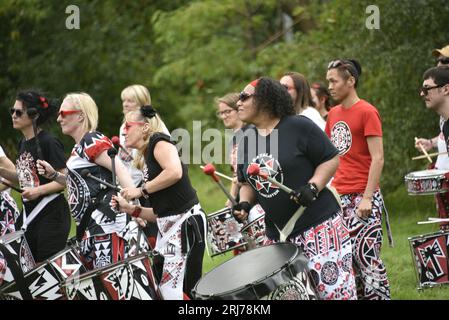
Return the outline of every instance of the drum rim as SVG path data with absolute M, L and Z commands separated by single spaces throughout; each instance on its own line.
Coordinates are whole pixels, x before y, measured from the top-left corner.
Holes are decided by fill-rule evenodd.
M 444 178 L 446 173 L 449 173 L 449 170 L 433 169 L 429 169 L 431 170 L 424 170 L 414 171 L 409 173 L 404 176 L 404 179 L 409 180 L 423 178 L 436 178 L 434 177 L 440 178 Z M 414 173 L 418 173 L 421 172 L 428 172 L 429 174 L 430 175 L 414 176 L 410 176 L 414 174 Z
M 4 244 L 2 245 L 8 244 L 18 239 L 18 238 L 22 238 L 22 235 L 24 238 L 24 233 L 26 233 L 22 230 L 18 230 L 18 231 L 11 232 L 6 234 L 1 237 L 0 238 L 0 244 Z M 11 238 L 11 240 L 10 242 L 6 242 L 5 243 L 4 238 L 9 238 L 7 237 Z M 17 238 L 15 237 L 12 236 L 17 236 Z M 21 236 L 18 236 L 19 235 Z
M 269 278 L 283 270 L 287 265 L 291 265 L 292 262 L 297 258 L 301 251 L 299 247 L 293 243 L 289 242 L 278 242 L 274 243 L 253 249 L 252 251 L 263 248 L 280 244 L 286 244 L 295 246 L 295 251 L 291 258 L 284 263 L 284 264 L 274 271 L 263 277 L 253 282 L 236 288 L 231 290 L 221 292 L 218 294 L 204 295 L 206 294 L 198 294 L 197 288 L 202 278 L 217 268 L 212 269 L 207 273 L 197 282 L 191 292 L 195 295 L 195 298 L 199 297 L 210 298 L 222 296 L 231 294 L 238 291 L 241 291 L 242 289 L 250 287 L 251 285 L 255 285 L 259 284 Z M 227 260 L 227 261 L 220 265 L 221 266 L 232 260 L 232 259 Z
M 244 232 L 243 231 L 248 229 L 251 226 L 263 218 L 265 218 L 265 214 L 262 215 L 253 220 L 252 222 L 248 223 L 241 228 L 240 232 Z
M 227 207 L 225 207 L 217 211 L 213 212 L 212 212 L 209 214 L 207 214 L 207 218 L 215 216 L 221 214 L 226 213 L 228 210 L 230 214 L 231 212 L 231 208 Z
M 438 231 L 425 234 L 418 235 L 416 236 L 408 237 L 408 239 L 410 242 L 412 241 L 421 239 L 427 236 L 428 237 L 436 236 L 441 235 L 449 235 L 449 230 L 440 230 Z

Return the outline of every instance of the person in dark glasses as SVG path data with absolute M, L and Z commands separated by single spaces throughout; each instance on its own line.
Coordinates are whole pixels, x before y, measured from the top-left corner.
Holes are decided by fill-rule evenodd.
M 240 201 L 234 209 L 234 214 L 243 221 L 254 203 L 258 202 L 265 211 L 266 244 L 282 241 L 289 241 L 299 246 L 307 259 L 307 265 L 320 299 L 356 299 L 355 281 L 352 266 L 352 246 L 348 231 L 344 224 L 340 214 L 340 205 L 335 196 L 326 186 L 338 166 L 338 152 L 324 132 L 310 120 L 303 117 L 298 117 L 289 92 L 279 81 L 267 77 L 263 77 L 252 82 L 245 87 L 237 104 L 240 119 L 256 127 L 247 129 L 238 147 L 238 181 L 243 184 L 240 189 Z M 265 178 L 251 175 L 249 168 L 258 167 L 261 172 L 294 190 L 289 194 Z M 320 237 L 331 240 L 326 243 L 319 241 Z M 304 209 L 302 216 L 297 213 L 300 208 Z
M 43 125 L 54 116 L 57 110 L 57 103 L 36 91 L 22 91 L 17 94 L 15 104 L 10 110 L 13 126 L 17 130 L 21 132 L 23 136 L 19 143 L 16 170 L 1 170 L 0 175 L 12 182 L 19 183 L 22 190 L 23 210 L 17 222 L 16 228 L 26 228 L 25 235 L 33 256 L 36 262 L 41 262 L 50 257 L 65 247 L 70 228 L 70 215 L 68 205 L 63 194 L 64 187 L 59 184 L 39 175 L 37 168 L 37 160 L 49 161 L 59 172 L 65 172 L 65 158 L 63 145 L 56 137 L 42 129 Z
M 381 259 L 380 254 L 382 243 L 382 213 L 383 201 L 379 186 L 384 161 L 383 156 L 382 125 L 378 110 L 372 105 L 358 96 L 357 88 L 362 71 L 359 61 L 338 59 L 329 63 L 326 77 L 329 84 L 328 87 L 333 99 L 339 103 L 329 111 L 326 126 L 326 133 L 339 151 L 340 163 L 331 185 L 336 188 L 340 196 L 343 210 L 343 217 L 350 231 L 353 247 L 353 260 L 358 286 L 358 299 L 390 299 L 389 283 L 385 266 Z
M 318 111 L 314 107 L 314 103 L 311 95 L 309 82 L 307 80 L 304 75 L 296 72 L 286 72 L 280 80 L 280 83 L 287 89 L 289 93 L 292 98 L 296 113 L 300 115 L 304 116 L 310 119 L 324 131 L 325 126 L 325 122 Z
M 441 115 L 440 117 L 439 122 L 440 134 L 429 139 L 425 138 L 419 138 L 413 142 L 415 142 L 415 148 L 420 152 L 422 152 L 422 147 L 428 152 L 435 148 L 442 154 L 437 155 L 436 161 L 431 163 L 428 168 L 429 169 L 449 170 L 449 157 L 446 153 L 446 142 L 442 131 L 445 120 Z M 449 213 L 446 203 L 449 203 L 449 193 L 439 193 L 435 195 L 437 207 L 438 215 L 441 218 L 449 218 Z M 436 59 L 437 66 L 449 66 L 449 45 L 439 49 L 433 50 L 432 54 Z M 449 230 L 449 222 L 440 222 L 440 230 Z M 428 92 L 427 88 L 423 88 L 423 93 L 427 96 Z
M 77 239 L 80 244 L 81 255 L 88 269 L 96 269 L 127 258 L 135 253 L 137 241 L 138 224 L 127 215 L 112 208 L 110 202 L 115 191 L 90 176 L 112 183 L 112 161 L 107 151 L 113 147 L 111 140 L 96 130 L 98 123 L 98 108 L 91 96 L 86 93 L 71 93 L 66 95 L 60 107 L 59 114 L 57 120 L 61 127 L 62 133 L 73 138 L 75 144 L 66 165 L 68 170 L 66 174 L 58 173 L 47 161 L 39 161 L 39 173 L 60 183 L 67 186 L 68 198 L 71 213 L 77 224 Z M 122 187 L 130 187 L 134 186 L 133 182 L 129 173 L 118 157 L 114 157 L 117 180 Z M 141 249 L 148 250 L 146 242 L 139 238 Z

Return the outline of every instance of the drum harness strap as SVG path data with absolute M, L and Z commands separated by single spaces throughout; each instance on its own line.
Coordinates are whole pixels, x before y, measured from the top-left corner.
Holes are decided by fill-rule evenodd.
M 26 210 L 24 205 L 23 208 L 23 224 L 21 228 L 24 231 L 26 231 L 27 227 L 45 207 L 47 204 L 54 200 L 54 199 L 60 195 L 60 193 L 56 193 L 47 196 L 41 199 L 39 203 L 37 204 L 31 212 L 29 216 L 26 215 Z
M 21 268 L 18 260 L 15 256 L 11 254 L 7 247 L 0 243 L 0 250 L 3 254 L 6 260 L 7 264 L 10 269 L 14 279 L 16 282 L 17 287 L 21 295 L 24 300 L 32 300 L 33 298 L 29 289 L 29 284 L 28 284 Z M 1 289 L 0 292 L 1 294 Z

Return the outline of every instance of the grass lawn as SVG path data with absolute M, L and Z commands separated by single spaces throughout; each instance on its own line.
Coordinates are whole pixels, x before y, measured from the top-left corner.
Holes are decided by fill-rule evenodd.
M 435 287 L 417 291 L 416 278 L 408 238 L 419 235 L 430 233 L 438 230 L 437 224 L 417 225 L 417 221 L 423 221 L 430 217 L 436 217 L 436 211 L 433 196 L 411 196 L 407 195 L 405 186 L 386 196 L 385 200 L 388 210 L 395 244 L 393 248 L 389 247 L 384 227 L 384 244 L 382 250 L 382 257 L 386 265 L 391 287 L 391 294 L 393 299 L 419 299 L 423 300 L 432 299 L 449 299 L 449 286 Z M 191 165 L 189 169 L 189 173 L 192 183 L 196 189 L 202 206 L 207 213 L 211 213 L 224 207 L 226 199 L 223 193 L 210 177 L 205 176 L 200 167 Z M 204 274 L 232 257 L 231 252 L 212 258 L 205 254 L 203 268 Z M 218 171 L 228 174 L 228 167 L 217 167 Z M 75 234 L 75 225 L 72 221 L 71 237 Z M 13 192 L 15 199 L 19 201 L 17 193 Z M 227 181 L 222 179 L 224 184 L 228 185 Z

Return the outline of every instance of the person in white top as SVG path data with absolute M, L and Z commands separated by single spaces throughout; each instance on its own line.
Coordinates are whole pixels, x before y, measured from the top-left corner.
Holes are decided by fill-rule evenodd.
M 310 90 L 310 86 L 306 78 L 302 74 L 295 72 L 287 72 L 280 80 L 280 82 L 288 91 L 293 101 L 293 103 L 296 113 L 299 115 L 305 116 L 311 120 L 319 127 L 324 131 L 326 123 L 317 110 L 313 106 L 313 102 Z

